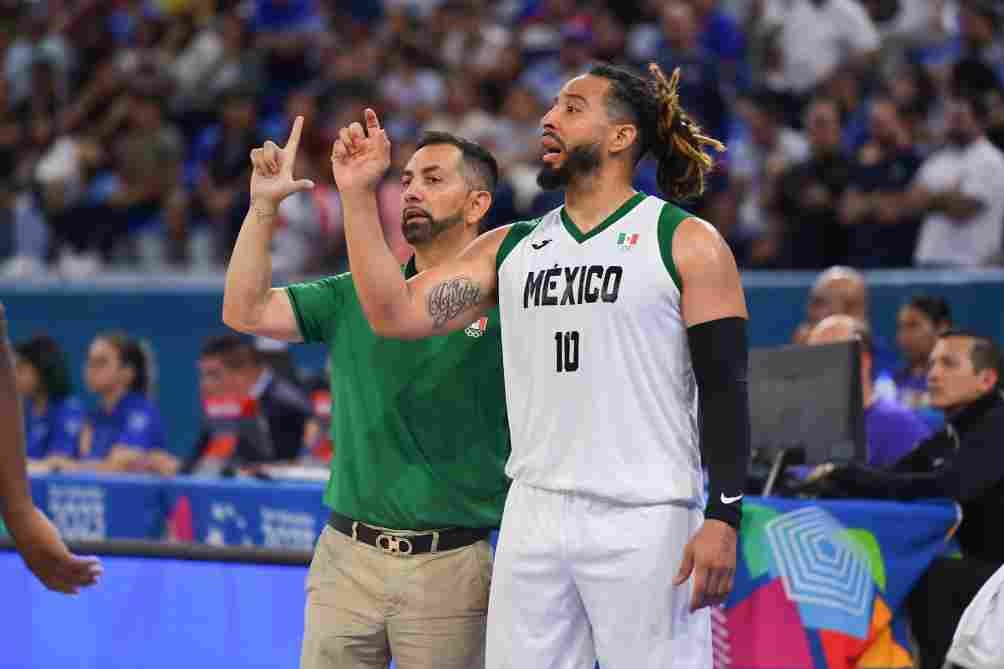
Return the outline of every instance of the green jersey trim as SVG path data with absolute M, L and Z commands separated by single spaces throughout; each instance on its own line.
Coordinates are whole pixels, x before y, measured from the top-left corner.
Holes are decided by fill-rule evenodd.
M 596 227 L 591 230 L 587 233 L 583 233 L 574 223 L 568 214 L 565 207 L 563 205 L 560 212 L 562 222 L 564 227 L 571 236 L 580 244 L 599 234 L 622 218 L 647 197 L 644 193 L 639 192 L 634 195 L 625 202 L 614 212 Z
M 530 221 L 522 221 L 513 223 L 503 240 L 496 255 L 496 274 L 500 269 L 502 264 L 506 258 L 522 239 L 529 235 L 541 220 L 541 217 Z
M 690 217 L 689 213 L 669 203 L 663 205 L 658 224 L 658 236 L 661 256 L 666 269 L 682 295 L 683 285 L 673 258 L 672 247 L 673 238 L 677 229 L 682 221 Z

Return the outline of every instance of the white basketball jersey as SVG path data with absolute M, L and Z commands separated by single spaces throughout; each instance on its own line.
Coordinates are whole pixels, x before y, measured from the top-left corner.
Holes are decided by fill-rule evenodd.
M 671 244 L 674 229 L 689 214 L 659 198 L 637 194 L 589 234 L 583 235 L 560 207 L 534 222 L 514 224 L 498 253 L 498 285 L 508 414 L 513 448 L 505 471 L 511 478 L 543 489 L 572 492 L 627 504 L 700 503 L 703 493 L 698 436 L 697 397 Z

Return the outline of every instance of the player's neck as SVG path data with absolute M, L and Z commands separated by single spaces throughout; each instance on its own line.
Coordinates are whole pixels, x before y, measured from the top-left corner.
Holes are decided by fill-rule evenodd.
M 637 192 L 628 180 L 622 179 L 620 175 L 608 174 L 599 171 L 588 178 L 578 180 L 567 187 L 565 195 L 565 208 L 570 218 L 583 234 L 587 234 L 603 222 Z

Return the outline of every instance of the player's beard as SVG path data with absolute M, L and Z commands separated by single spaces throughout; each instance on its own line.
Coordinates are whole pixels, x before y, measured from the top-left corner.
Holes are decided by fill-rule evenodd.
M 405 239 L 408 243 L 413 245 L 426 243 L 436 238 L 444 231 L 462 222 L 462 213 L 458 212 L 451 216 L 437 219 L 423 209 L 424 216 L 407 218 L 402 212 L 402 232 Z
M 601 151 L 599 143 L 576 146 L 568 151 L 565 161 L 561 166 L 556 168 L 546 164 L 542 166 L 537 176 L 537 184 L 544 190 L 556 190 L 566 188 L 574 179 L 584 177 L 597 170 L 601 163 Z

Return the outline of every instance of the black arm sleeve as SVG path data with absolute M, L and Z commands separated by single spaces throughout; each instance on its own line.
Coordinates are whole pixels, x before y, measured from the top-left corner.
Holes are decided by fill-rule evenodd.
M 693 367 L 698 387 L 700 407 L 700 442 L 709 473 L 709 498 L 705 516 L 725 522 L 738 529 L 741 518 L 741 497 L 744 491 L 750 452 L 750 428 L 747 375 L 748 369 L 748 340 L 746 319 L 731 317 L 698 324 L 687 329 Z

